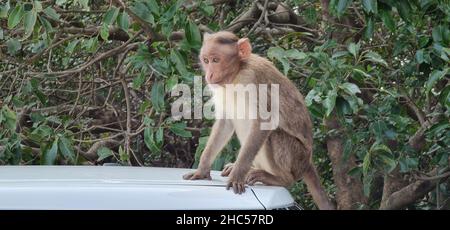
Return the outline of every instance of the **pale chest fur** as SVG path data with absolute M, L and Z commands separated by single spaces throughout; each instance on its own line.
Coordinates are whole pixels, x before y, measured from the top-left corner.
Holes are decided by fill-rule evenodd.
M 233 124 L 236 133 L 241 143 L 245 142 L 249 133 L 251 124 L 250 120 L 257 115 L 255 106 L 255 102 L 253 102 L 246 96 L 238 95 L 234 90 L 233 85 L 227 85 L 225 86 L 217 86 L 211 89 L 213 93 L 213 99 L 215 107 L 215 115 L 216 119 L 224 119 L 231 120 Z
M 257 107 L 256 105 L 257 101 L 249 98 L 252 98 L 251 92 L 248 96 L 230 93 L 232 85 L 227 85 L 225 86 L 218 86 L 210 88 L 213 94 L 213 99 L 215 107 L 215 113 L 216 119 L 224 119 L 231 120 L 232 123 L 237 136 L 241 144 L 246 143 L 251 131 L 251 118 L 255 119 L 257 115 Z M 270 162 L 267 150 L 267 146 L 264 144 L 254 159 L 253 166 L 254 168 L 263 169 L 273 174 L 275 174 L 273 167 Z M 253 99 L 257 98 L 255 95 Z

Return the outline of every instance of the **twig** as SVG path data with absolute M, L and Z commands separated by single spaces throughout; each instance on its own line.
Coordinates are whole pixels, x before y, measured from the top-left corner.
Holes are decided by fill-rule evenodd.
M 126 104 L 126 123 L 125 142 L 124 147 L 128 156 L 130 156 L 130 152 L 132 153 L 131 154 L 139 165 L 139 166 L 143 166 L 139 159 L 134 152 L 135 151 L 131 151 L 130 143 L 131 125 L 131 107 L 129 89 L 124 77 L 126 72 L 121 72 L 120 70 L 125 59 L 129 51 L 128 49 L 125 53 L 120 56 L 119 61 L 114 71 L 113 77 L 114 76 L 119 72 L 120 76 L 122 87 L 124 91 L 124 95 Z M 129 164 L 132 165 L 129 157 Z
M 53 72 L 52 73 L 53 75 L 66 76 L 81 72 L 82 71 L 99 61 L 105 59 L 123 52 L 124 49 L 126 49 L 130 48 L 129 44 L 133 47 L 138 45 L 138 43 L 136 43 L 130 44 L 134 39 L 142 33 L 142 30 L 138 32 L 126 42 L 120 46 L 102 53 L 83 65 L 82 65 L 77 68 L 72 69 L 63 71 Z M 41 72 L 27 72 L 24 74 L 33 75 L 42 75 L 47 73 Z
M 439 175 L 433 176 L 415 176 L 416 179 L 421 180 L 434 180 L 446 178 L 450 176 L 450 172 L 447 172 Z
M 245 36 L 246 37 L 248 37 L 259 25 L 263 19 L 265 14 L 266 14 L 267 8 L 268 0 L 265 0 L 263 8 L 260 16 L 257 22 L 256 22 Z M 258 5 L 258 1 L 256 4 Z
M 81 79 L 82 81 L 82 76 L 80 72 L 79 77 L 79 84 L 77 96 L 74 104 L 71 110 L 70 109 L 69 115 L 73 115 L 74 109 L 75 111 L 76 106 L 78 103 L 80 96 L 82 84 Z

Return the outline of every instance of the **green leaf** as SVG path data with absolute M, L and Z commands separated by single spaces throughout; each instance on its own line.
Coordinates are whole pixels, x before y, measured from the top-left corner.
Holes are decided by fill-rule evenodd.
M 196 49 L 200 48 L 201 44 L 201 36 L 200 31 L 197 25 L 190 20 L 188 20 L 188 22 L 185 27 L 185 35 L 188 42 L 192 47 Z
M 79 41 L 80 40 L 76 39 L 72 41 L 67 45 L 66 49 L 65 47 L 65 52 L 69 54 L 72 54 L 74 50 L 79 42 Z
M 369 78 L 373 77 L 369 74 L 360 69 L 356 68 L 355 69 L 354 67 L 353 72 L 357 72 L 356 73 L 368 78 Z
M 52 19 L 53 19 L 57 21 L 59 21 L 60 17 L 60 13 L 59 15 L 52 7 L 48 7 L 43 10 L 44 14 L 51 18 Z
M 122 146 L 119 146 L 119 157 L 120 161 L 127 162 L 129 160 L 129 156 L 123 148 Z
M 151 12 L 150 12 L 145 4 L 141 2 L 137 2 L 136 4 L 131 7 L 130 6 L 130 10 L 140 18 L 145 21 L 153 25 L 155 24 L 155 21 L 153 16 Z
M 374 20 L 372 16 L 369 16 L 366 20 L 366 26 L 364 32 L 364 36 L 366 39 L 370 39 L 372 37 L 374 29 Z
M 381 64 L 385 66 L 388 66 L 387 62 L 377 53 L 372 51 L 371 51 L 365 54 L 365 56 L 366 60 L 369 61 Z
M 373 172 L 369 173 L 368 173 L 364 175 L 363 180 L 363 192 L 366 197 L 369 197 L 370 193 L 370 190 L 374 176 L 373 177 Z
M 391 31 L 395 31 L 396 29 L 396 25 L 394 20 L 391 14 L 390 15 L 390 11 L 384 10 L 382 10 L 380 16 L 385 26 Z
M 410 2 L 408 1 L 395 1 L 396 5 L 396 7 L 401 18 L 406 22 L 410 22 L 412 13 L 412 10 L 410 6 Z
M 179 73 L 183 76 L 187 74 L 186 64 L 185 63 L 182 58 L 180 53 L 177 50 L 173 49 L 170 54 L 170 59 L 173 64 L 175 64 L 175 66 Z
M 154 82 L 151 92 L 151 98 L 152 104 L 156 111 L 159 112 L 163 110 L 165 105 L 164 96 L 165 96 L 164 91 L 164 83 L 162 82 Z
M 105 13 L 105 15 L 103 19 L 103 23 L 107 25 L 111 25 L 116 19 L 118 15 L 119 11 L 119 9 L 114 6 L 110 7 L 112 8 L 107 9 L 109 10 Z
M 449 70 L 449 68 L 447 68 L 441 71 L 435 70 L 431 73 L 429 78 L 427 82 L 426 83 L 426 91 L 429 92 L 436 83 L 438 81 L 444 77 L 447 73 Z
M 140 74 L 136 76 L 133 80 L 133 84 L 132 85 L 134 89 L 139 89 L 145 81 L 146 79 L 146 74 L 145 72 L 141 72 Z
M 370 152 L 367 152 L 363 160 L 363 175 L 367 175 L 371 164 L 371 156 Z
M 186 128 L 186 123 L 182 122 L 178 122 L 180 123 L 174 123 L 169 127 L 170 131 L 171 131 L 175 134 L 179 136 L 188 138 L 193 136 L 192 135 L 191 132 L 190 132 L 184 129 Z
M 7 22 L 8 28 L 8 29 L 12 29 L 19 24 L 21 20 L 24 15 L 24 10 L 23 5 L 19 4 L 18 3 L 14 9 L 13 9 L 8 18 L 8 24 Z
M 109 36 L 109 26 L 107 24 L 103 24 L 100 29 L 100 37 L 105 41 L 107 41 Z
M 139 107 L 138 113 L 141 115 L 144 115 L 147 110 L 147 109 L 151 107 L 151 104 L 149 100 L 144 100 Z
M 126 32 L 128 31 L 129 27 L 129 16 L 126 12 L 122 12 L 122 13 L 118 15 L 117 21 L 117 25 L 118 24 L 120 28 Z
M 358 178 L 361 176 L 362 172 L 362 168 L 358 166 L 356 167 L 355 167 L 350 170 L 349 170 L 347 174 L 350 176 Z
M 41 159 L 41 164 L 46 165 L 53 165 L 55 162 L 57 156 L 58 148 L 58 138 L 56 138 L 53 143 L 50 149 L 46 149 L 43 154 L 43 156 Z
M 44 17 L 38 16 L 39 19 L 44 28 L 45 28 L 47 34 L 48 33 L 54 32 L 54 30 L 50 22 L 46 19 Z
M 98 157 L 97 161 L 101 161 L 107 158 L 108 157 L 109 157 L 114 155 L 113 151 L 106 147 L 100 147 L 97 151 L 97 155 Z
M 347 48 L 350 53 L 356 58 L 359 52 L 360 46 L 359 44 L 351 43 L 350 43 Z
M 0 5 L 0 18 L 7 18 L 8 16 L 8 12 L 10 9 L 10 4 L 9 0 L 4 4 Z
M 424 48 L 428 44 L 430 40 L 428 36 L 420 36 L 418 39 L 419 46 L 420 48 Z
M 339 0 L 338 3 L 337 8 L 336 8 L 338 16 L 341 16 L 345 11 L 349 4 L 350 2 L 351 4 L 351 0 Z
M 284 76 L 285 75 L 287 75 L 290 68 L 290 65 L 288 60 L 287 59 L 287 52 L 285 52 L 285 50 L 279 47 L 272 47 L 268 49 L 267 56 L 271 59 L 275 59 L 282 63 L 283 69 Z M 291 53 L 291 55 L 297 55 L 295 54 L 295 53 Z M 302 56 L 301 55 L 301 54 L 297 54 L 298 55 Z M 292 51 L 290 52 L 294 52 L 296 51 Z
M 369 151 L 372 153 L 383 152 L 387 153 L 392 154 L 392 152 L 386 145 L 376 142 L 371 146 L 371 147 Z
M 315 25 L 313 24 L 317 23 L 317 13 L 318 13 L 315 6 L 311 6 L 307 8 L 306 8 L 305 12 L 304 10 L 305 19 L 308 24 Z
M 166 92 L 170 92 L 178 83 L 178 77 L 174 75 L 174 76 L 169 77 L 165 82 L 166 84 L 165 90 Z
M 155 139 L 158 146 L 162 146 L 164 141 L 164 135 L 163 137 L 164 132 L 164 128 L 163 127 L 159 127 L 157 131 L 156 132 L 156 137 Z
M 401 158 L 400 158 L 398 162 L 400 167 L 400 171 L 401 173 L 405 173 L 417 168 L 418 164 L 418 160 L 417 158 L 403 157 Z
M 364 9 L 367 13 L 372 13 L 376 14 L 377 12 L 377 0 L 362 0 L 362 4 Z
M 89 0 L 77 0 L 73 2 L 78 3 L 79 6 L 86 10 L 89 9 Z
M 385 152 L 382 152 L 376 155 L 377 160 L 381 161 L 384 166 L 387 166 L 387 172 L 389 173 L 393 171 L 396 167 L 397 166 L 397 162 L 392 155 Z
M 275 59 L 279 60 L 283 58 L 284 56 L 284 49 L 283 49 L 279 47 L 271 47 L 268 49 L 267 56 L 271 59 Z
M 422 49 L 418 50 L 417 49 L 415 56 L 417 63 L 421 64 L 422 63 L 424 62 L 424 50 Z
M 439 98 L 440 104 L 447 107 L 447 110 L 450 110 L 450 85 L 447 85 L 441 92 Z
M 39 13 L 39 11 L 40 13 L 43 9 L 42 5 L 40 1 L 35 0 L 33 3 L 34 3 L 34 10 Z
M 442 33 L 442 28 L 440 25 L 433 28 L 432 33 L 433 41 L 437 43 L 443 42 L 441 41 L 443 40 Z
M 326 98 L 323 102 L 323 106 L 325 107 L 326 111 L 326 116 L 328 117 L 330 115 L 334 108 L 336 103 L 337 93 L 335 89 L 331 90 L 329 90 L 327 94 Z
M 350 95 L 355 95 L 357 93 L 361 93 L 360 89 L 359 88 L 356 84 L 350 83 L 349 84 L 348 82 L 343 84 L 339 87 L 341 88 L 347 93 Z
M 347 51 L 338 51 L 334 53 L 333 52 L 332 59 L 333 59 L 348 55 L 350 53 Z
M 18 41 L 20 40 L 14 39 L 9 39 L 6 43 L 7 49 L 9 54 L 11 55 L 15 55 L 21 48 L 22 47 L 20 42 Z
M 148 7 L 153 14 L 158 15 L 160 14 L 160 8 L 157 2 L 158 1 L 152 0 L 146 0 L 145 2 Z
M 65 137 L 60 137 L 59 142 L 59 148 L 63 156 L 67 159 L 68 159 L 72 162 L 74 162 L 75 158 L 75 156 L 72 145 L 71 141 Z
M 308 107 L 312 105 L 313 103 L 313 101 L 320 102 L 321 100 L 321 92 L 319 92 L 314 89 L 310 90 L 312 91 L 309 91 L 305 98 L 305 103 Z
M 0 123 L 2 123 L 2 121 L 1 120 L 4 120 L 5 122 L 6 127 L 11 131 L 15 132 L 17 119 L 16 113 L 10 109 L 9 108 L 8 106 L 3 106 L 1 113 L 2 119 L 1 119 L 0 119 Z
M 355 113 L 356 114 L 360 106 L 363 104 L 361 99 L 356 97 L 357 96 L 351 95 L 352 96 L 346 95 L 341 95 L 348 103 L 354 114 Z
M 385 122 L 381 120 L 380 120 L 373 122 L 371 125 L 371 130 L 377 138 L 377 140 L 381 140 L 383 137 L 386 130 L 387 130 L 387 126 Z
M 290 49 L 285 52 L 286 57 L 292 59 L 301 60 L 299 59 L 304 59 L 308 56 L 303 52 L 301 52 L 296 49 Z
M 24 19 L 24 23 L 25 33 L 23 39 L 25 39 L 29 37 L 32 34 L 37 17 L 37 13 L 34 9 L 26 13 L 25 14 Z
M 47 96 L 42 92 L 39 86 L 39 81 L 35 78 L 34 78 L 30 80 L 31 85 L 33 89 L 33 92 L 42 104 L 45 105 L 47 104 L 48 100 Z
M 208 16 L 212 16 L 214 12 L 214 6 L 207 4 L 201 4 L 200 7 L 201 11 L 205 13 Z
M 351 154 L 352 150 L 352 143 L 351 139 L 347 139 L 346 143 L 345 141 L 342 157 L 342 162 L 347 162 L 347 161 L 349 158 Z
M 88 52 L 93 53 L 97 50 L 98 46 L 98 37 L 93 37 L 84 42 L 83 43 L 82 47 L 86 49 Z
M 281 60 L 280 58 L 280 61 L 283 67 L 283 73 L 286 77 L 287 76 L 290 69 L 290 65 L 287 59 L 286 58 L 282 58 Z
M 151 128 L 145 128 L 144 131 L 144 141 L 148 149 L 153 153 L 159 153 L 161 150 L 158 146 L 155 141 L 154 134 Z

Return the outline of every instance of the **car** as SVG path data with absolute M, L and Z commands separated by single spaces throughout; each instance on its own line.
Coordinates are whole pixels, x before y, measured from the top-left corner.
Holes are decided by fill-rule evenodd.
M 181 176 L 194 169 L 147 167 L 105 166 L 0 166 L 0 209 L 7 210 L 253 210 L 284 209 L 302 209 L 295 202 L 288 190 L 282 187 L 259 185 L 248 186 L 244 194 L 234 194 L 232 190 L 226 190 L 226 184 L 227 178 L 221 176 L 219 171 L 211 171 L 212 180 L 183 180 Z

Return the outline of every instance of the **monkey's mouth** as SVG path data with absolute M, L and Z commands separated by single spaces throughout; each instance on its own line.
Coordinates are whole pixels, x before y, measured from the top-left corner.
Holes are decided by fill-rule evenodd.
M 207 83 L 210 84 L 222 85 L 226 83 L 226 81 L 224 80 L 210 80 L 208 81 L 207 79 Z

